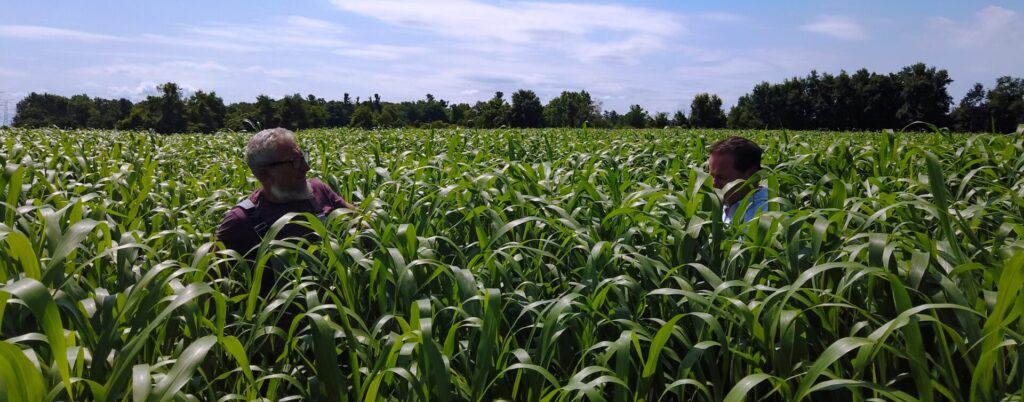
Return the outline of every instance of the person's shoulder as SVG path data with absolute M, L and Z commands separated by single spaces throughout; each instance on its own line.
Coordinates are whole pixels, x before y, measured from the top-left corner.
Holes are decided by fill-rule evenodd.
M 243 222 L 247 222 L 247 210 L 256 208 L 258 204 L 258 200 L 259 190 L 248 195 L 233 206 L 226 212 L 220 224 L 221 228 L 228 227 L 234 227 Z
M 230 229 L 238 226 L 247 221 L 245 209 L 243 205 L 235 205 L 225 213 L 220 224 L 220 229 Z
M 307 180 L 310 186 L 310 187 L 315 193 L 319 193 L 327 197 L 331 197 L 336 196 L 336 192 L 328 185 L 322 181 L 316 178 L 311 178 Z
M 309 178 L 307 181 L 312 188 L 317 189 L 322 189 L 324 188 L 329 189 L 329 186 L 318 178 Z

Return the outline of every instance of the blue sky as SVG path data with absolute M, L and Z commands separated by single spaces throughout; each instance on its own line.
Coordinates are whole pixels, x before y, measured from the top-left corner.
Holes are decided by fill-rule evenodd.
M 603 108 L 623 111 L 635 102 L 651 112 L 685 110 L 697 92 L 719 93 L 728 107 L 760 81 L 774 82 L 816 71 L 835 73 L 863 68 L 886 74 L 919 61 L 948 70 L 954 81 L 949 90 L 956 102 L 975 81 L 991 86 L 1000 75 L 1024 76 L 1024 1 L 858 1 L 854 2 L 790 1 L 500 1 L 466 0 L 406 1 L 395 0 L 251 1 L 98 1 L 92 2 L 37 0 L 6 3 L 0 16 L 0 108 L 6 103 L 11 118 L 15 101 L 32 91 L 138 100 L 155 93 L 157 84 L 173 80 L 188 90 L 214 91 L 228 102 L 253 100 L 259 93 L 277 97 L 298 92 L 337 100 L 346 92 L 364 98 L 376 92 L 389 101 L 422 99 L 427 92 L 450 101 L 474 103 L 503 90 L 507 100 L 516 89 L 533 89 L 545 102 L 565 90 L 587 90 L 601 102 Z

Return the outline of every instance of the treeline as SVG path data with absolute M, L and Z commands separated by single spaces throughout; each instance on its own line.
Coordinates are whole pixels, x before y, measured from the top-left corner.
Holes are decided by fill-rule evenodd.
M 811 73 L 807 77 L 789 79 L 780 84 L 760 83 L 750 93 L 741 97 L 728 115 L 728 126 L 738 128 L 832 129 L 841 130 L 899 128 L 915 121 L 923 121 L 962 132 L 1013 132 L 1024 120 L 1024 79 L 1006 76 L 998 79 L 992 90 L 985 90 L 983 84 L 977 83 L 951 112 L 952 99 L 947 90 L 948 85 L 952 82 L 946 70 L 941 70 L 918 63 L 891 74 L 878 74 L 862 69 L 851 75 L 843 71 L 838 75 Z
M 1012 132 L 1024 119 L 1024 79 L 1002 76 L 990 91 L 977 83 L 952 111 L 947 87 L 952 82 L 947 72 L 918 63 L 893 74 L 878 74 L 862 69 L 851 75 L 844 71 L 837 75 L 812 73 L 776 84 L 764 82 L 745 95 L 726 114 L 717 94 L 701 93 L 692 100 L 689 112 L 649 112 L 636 103 L 625 113 L 602 111 L 598 102 L 586 91 L 565 91 L 544 105 L 532 90 L 519 89 L 507 101 L 503 92 L 496 92 L 491 99 L 470 104 L 448 102 L 428 94 L 420 101 L 385 102 L 376 94 L 363 100 L 344 93 L 340 100 L 329 100 L 311 95 L 294 94 L 276 100 L 262 94 L 255 101 L 226 104 L 213 92 L 197 91 L 186 98 L 177 83 L 158 85 L 159 94 L 134 104 L 126 99 L 111 100 L 78 95 L 69 98 L 50 94 L 30 94 L 19 102 L 13 124 L 20 127 L 44 127 L 151 130 L 161 133 L 235 131 L 281 126 L 293 129 L 329 127 L 438 127 L 459 126 L 481 128 L 518 127 L 629 127 L 760 128 L 866 130 L 898 128 L 914 121 L 925 121 L 959 131 L 978 132 Z

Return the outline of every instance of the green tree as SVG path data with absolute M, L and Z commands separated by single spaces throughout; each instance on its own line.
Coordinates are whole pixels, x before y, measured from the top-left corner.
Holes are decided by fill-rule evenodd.
M 1019 124 L 1024 124 L 1024 79 L 1005 76 L 997 79 L 995 87 L 987 93 L 987 103 L 992 117 L 992 121 L 996 132 L 1003 133 L 1014 132 Z
M 670 126 L 670 120 L 666 112 L 657 112 L 652 119 L 651 126 L 657 128 L 665 128 Z
M 760 118 L 757 111 L 753 105 L 753 101 L 749 95 L 745 95 L 740 97 L 736 105 L 731 108 L 728 114 L 727 121 L 727 127 L 733 129 L 739 129 L 762 128 L 766 126 Z
M 428 125 L 435 122 L 448 122 L 447 109 L 449 104 L 445 101 L 436 99 L 432 94 L 426 94 L 425 99 L 416 102 L 414 110 L 417 114 L 417 118 L 412 123 L 418 126 Z M 411 119 L 406 112 L 407 117 Z
M 145 100 L 137 103 L 133 106 L 129 115 L 117 123 L 117 128 L 131 130 L 152 130 L 156 128 L 161 111 L 158 97 L 150 96 Z
M 28 95 L 16 104 L 16 112 L 12 122 L 13 126 L 18 127 L 33 128 L 55 126 L 63 128 L 67 127 L 69 123 L 67 119 L 68 113 L 69 103 L 67 98 L 59 95 L 49 94 L 40 94 L 33 92 Z
M 722 109 L 722 101 L 716 94 L 701 93 L 696 95 L 691 104 L 690 122 L 693 127 L 704 128 L 721 128 L 725 127 L 726 120 L 725 115 Z
M 990 114 L 986 97 L 987 93 L 981 83 L 975 83 L 973 87 L 968 91 L 951 114 L 952 123 L 955 130 L 963 132 L 986 132 L 991 129 Z
M 290 96 L 286 96 L 276 103 L 276 115 L 279 126 L 293 130 L 309 128 L 306 102 L 300 94 L 297 93 Z
M 326 107 L 327 118 L 324 124 L 328 127 L 342 127 L 348 125 L 351 121 L 352 114 L 355 108 L 354 104 L 348 93 L 344 93 L 342 101 L 328 101 Z
M 605 127 L 612 128 L 617 128 L 623 126 L 622 120 L 622 116 L 617 111 L 613 110 L 603 111 L 601 119 Z
M 948 94 L 947 87 L 952 81 L 945 70 L 938 70 L 934 67 L 929 67 L 922 63 L 918 63 L 907 67 L 894 75 L 894 80 L 900 88 L 900 100 L 902 104 L 895 114 L 900 124 L 908 124 L 914 121 L 922 121 L 938 125 L 947 125 L 947 115 L 952 99 Z
M 473 107 L 476 114 L 474 126 L 480 128 L 496 128 L 509 125 L 509 118 L 511 114 L 511 107 L 503 98 L 503 92 L 497 91 L 494 96 L 488 102 L 479 102 Z
M 897 126 L 896 113 L 900 106 L 898 89 L 891 75 L 869 72 L 865 69 L 860 69 L 851 76 L 851 83 L 854 95 L 857 99 L 857 103 L 853 108 L 857 111 L 856 126 L 861 129 L 881 130 L 887 128 L 893 128 Z
M 512 127 L 541 127 L 544 125 L 543 116 L 544 109 L 538 96 L 531 90 L 521 89 L 512 94 L 511 114 L 509 120 Z
M 671 122 L 671 126 L 678 127 L 684 128 L 689 127 L 689 122 L 686 116 L 681 110 L 677 110 L 673 115 Z
M 353 113 L 349 126 L 352 127 L 367 129 L 372 129 L 374 125 L 374 116 L 371 104 L 363 103 L 356 107 Z
M 640 105 L 636 104 L 630 106 L 629 111 L 623 115 L 622 120 L 623 124 L 635 128 L 642 128 L 647 127 L 650 118 Z
M 261 128 L 271 128 L 279 126 L 280 123 L 276 116 L 276 110 L 275 101 L 268 96 L 264 95 L 260 95 L 256 98 L 255 109 L 255 116 L 256 120 L 252 122 Z
M 224 127 L 226 112 L 226 108 L 222 99 L 213 92 L 207 93 L 200 90 L 195 92 L 186 102 L 185 106 L 189 132 L 193 132 L 212 133 Z
M 161 96 L 157 98 L 150 97 L 150 101 L 156 103 L 158 112 L 154 129 L 159 133 L 165 134 L 186 132 L 187 126 L 185 104 L 182 98 L 181 88 L 176 84 L 171 81 L 162 85 L 158 86 Z
M 94 112 L 87 125 L 88 127 L 102 129 L 113 129 L 119 121 L 129 116 L 133 105 L 131 101 L 124 99 L 111 100 L 99 98 L 93 98 L 94 107 Z
M 259 120 L 256 116 L 256 108 L 254 103 L 244 102 L 238 102 L 226 105 L 225 120 L 225 129 L 236 131 L 246 131 L 256 129 L 249 124 Z
M 374 126 L 386 128 L 409 126 L 409 122 L 402 107 L 397 104 L 384 102 L 379 112 L 374 113 L 373 118 Z
M 68 124 L 67 128 L 87 128 L 89 122 L 96 113 L 93 101 L 85 94 L 71 96 L 68 102 Z
M 323 127 L 325 126 L 328 115 L 326 107 L 328 102 L 325 99 L 309 94 L 306 98 L 304 105 L 306 112 L 306 127 L 309 128 Z
M 475 115 L 472 107 L 468 103 L 451 104 L 446 112 L 448 116 L 448 121 L 454 124 L 465 127 L 472 126 Z
M 600 117 L 600 111 L 598 106 L 586 91 L 575 92 L 563 91 L 559 96 L 552 99 L 544 108 L 544 118 L 548 125 L 552 127 L 582 127 L 585 123 L 598 120 Z

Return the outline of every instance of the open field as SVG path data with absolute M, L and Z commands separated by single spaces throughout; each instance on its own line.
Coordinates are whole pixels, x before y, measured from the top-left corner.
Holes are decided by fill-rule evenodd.
M 311 152 L 312 172 L 361 209 L 333 214 L 325 225 L 312 218 L 320 243 L 265 242 L 257 262 L 249 264 L 216 249 L 212 235 L 225 212 L 257 185 L 241 160 L 246 134 L 160 136 L 106 131 L 43 130 L 0 130 L 0 252 L 0 400 L 305 400 L 611 400 L 1021 400 L 1024 396 L 1024 152 L 1023 136 L 698 130 L 394 130 L 390 131 L 324 130 L 299 132 L 299 143 Z M 765 146 L 766 184 L 773 195 L 771 210 L 747 225 L 723 225 L 720 200 L 705 170 L 708 144 L 737 132 Z M 276 266 L 285 273 L 273 289 L 259 289 L 260 276 Z

